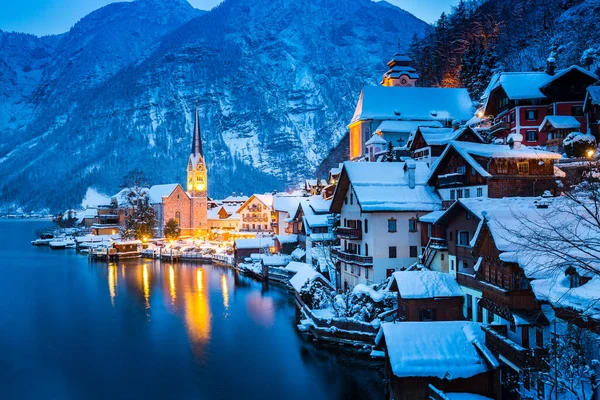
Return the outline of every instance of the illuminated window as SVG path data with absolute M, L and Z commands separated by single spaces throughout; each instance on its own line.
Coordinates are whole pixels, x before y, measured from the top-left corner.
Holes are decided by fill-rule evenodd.
M 516 164 L 518 165 L 517 166 L 519 174 L 529 174 L 529 162 L 520 162 Z
M 502 160 L 496 162 L 497 169 L 497 173 L 502 174 L 504 174 L 508 173 L 508 164 L 506 161 Z

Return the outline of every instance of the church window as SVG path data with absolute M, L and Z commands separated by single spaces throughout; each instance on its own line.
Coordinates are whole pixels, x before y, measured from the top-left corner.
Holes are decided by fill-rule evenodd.
M 176 220 L 178 225 L 181 225 L 181 215 L 179 211 L 175 213 L 175 220 Z

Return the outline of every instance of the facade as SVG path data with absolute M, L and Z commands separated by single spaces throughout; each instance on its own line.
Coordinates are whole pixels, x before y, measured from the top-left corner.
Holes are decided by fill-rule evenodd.
M 345 163 L 332 201 L 331 212 L 339 214 L 339 226 L 336 231 L 340 241 L 340 247 L 334 251 L 340 270 L 342 288 L 352 287 L 360 283 L 379 283 L 398 270 L 405 269 L 418 262 L 421 243 L 417 222 L 419 216 L 441 209 L 441 201 L 432 188 L 426 184 L 429 169 L 425 163 L 410 161 L 405 162 L 387 163 Z
M 452 141 L 437 161 L 432 167 L 429 184 L 435 186 L 446 207 L 450 206 L 456 200 L 462 198 L 496 198 L 522 196 L 533 196 L 540 195 L 547 191 L 556 192 L 557 186 L 556 181 L 562 177 L 561 171 L 555 170 L 554 162 L 562 157 L 559 154 L 532 149 L 521 145 L 522 138 L 518 135 L 514 135 L 514 142 L 509 145 L 497 145 L 460 142 Z
M 256 194 L 251 196 L 243 205 L 239 207 L 236 213 L 240 215 L 239 230 L 242 232 L 251 232 L 273 234 L 277 226 L 277 214 L 273 207 L 273 195 L 267 194 L 260 195 Z
M 476 132 L 468 127 L 460 128 L 456 125 L 451 128 L 437 128 L 419 127 L 414 134 L 410 137 L 407 145 L 407 149 L 410 155 L 417 161 L 423 161 L 431 166 L 440 157 L 450 141 L 458 141 L 478 143 L 484 143 L 483 138 Z
M 418 73 L 411 65 L 411 59 L 399 51 L 388 64 L 391 68 L 383 77 L 382 86 L 367 86 L 363 88 L 358 101 L 353 118 L 348 126 L 350 133 L 350 160 L 357 160 L 369 155 L 366 144 L 375 132 L 399 151 L 405 148 L 409 137 L 419 126 L 438 127 L 450 127 L 455 120 L 465 123 L 473 116 L 472 102 L 466 89 L 442 88 L 430 88 L 416 87 L 419 77 Z
M 600 144 L 600 86 L 597 84 L 592 86 L 588 87 L 584 104 L 584 112 L 586 116 L 586 120 L 589 132 L 596 138 L 596 142 Z
M 516 133 L 523 136 L 525 144 L 532 146 L 539 145 L 547 145 L 557 147 L 567 130 L 577 129 L 585 133 L 587 129 L 587 123 L 583 110 L 583 103 L 586 93 L 586 88 L 597 81 L 598 77 L 590 72 L 578 66 L 572 66 L 563 70 L 556 71 L 555 65 L 556 61 L 551 56 L 545 72 L 505 72 L 494 75 L 486 91 L 483 112 L 485 116 L 493 118 L 494 121 L 490 131 L 493 136 L 505 141 L 509 134 Z M 543 125 L 545 118 L 552 116 L 568 116 L 580 123 L 578 128 L 573 122 L 566 128 L 549 125 L 545 130 Z

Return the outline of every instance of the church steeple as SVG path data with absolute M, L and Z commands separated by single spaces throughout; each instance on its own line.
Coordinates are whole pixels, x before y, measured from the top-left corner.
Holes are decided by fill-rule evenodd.
M 399 86 L 414 87 L 420 77 L 416 70 L 412 65 L 412 59 L 403 52 L 400 47 L 400 43 L 399 42 L 397 51 L 388 63 L 390 70 L 384 74 L 381 84 L 384 86 Z
M 203 154 L 198 105 L 196 104 L 194 119 L 194 124 L 192 146 L 191 153 L 188 160 L 187 171 L 187 192 L 194 197 L 205 197 L 207 192 L 207 171 Z
M 198 105 L 196 101 L 194 124 L 193 136 L 192 149 L 191 154 L 197 156 L 203 156 L 201 136 L 200 121 L 199 122 Z

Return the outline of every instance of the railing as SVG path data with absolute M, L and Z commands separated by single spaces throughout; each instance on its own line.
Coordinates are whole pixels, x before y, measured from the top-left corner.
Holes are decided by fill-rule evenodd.
M 332 252 L 334 256 L 343 261 L 348 263 L 359 264 L 364 266 L 373 265 L 373 257 L 364 256 L 353 254 L 347 253 L 337 249 L 333 249 Z
M 510 124 L 507 122 L 499 122 L 491 126 L 490 130 L 490 134 L 498 134 L 503 132 L 504 131 L 508 131 L 510 128 Z
M 460 285 L 475 289 L 481 291 L 483 286 L 481 282 L 473 275 L 457 272 L 456 277 L 457 277 L 457 281 Z
M 464 173 L 452 173 L 454 174 L 450 174 L 438 176 L 438 185 L 440 186 L 444 186 L 464 184 L 466 183 L 466 177 Z
M 430 267 L 431 263 L 435 257 L 437 251 L 447 249 L 447 241 L 444 239 L 432 237 L 430 238 L 422 256 L 422 264 L 426 267 Z
M 548 366 L 548 349 L 526 349 L 504 336 L 502 332 L 497 331 L 495 326 L 481 326 L 485 333 L 486 341 L 486 346 L 497 356 L 501 356 L 521 369 L 545 370 Z M 504 332 L 506 331 L 505 327 Z
M 336 233 L 339 238 L 355 240 L 360 240 L 362 237 L 362 232 L 360 229 L 344 227 L 338 227 L 336 231 Z

